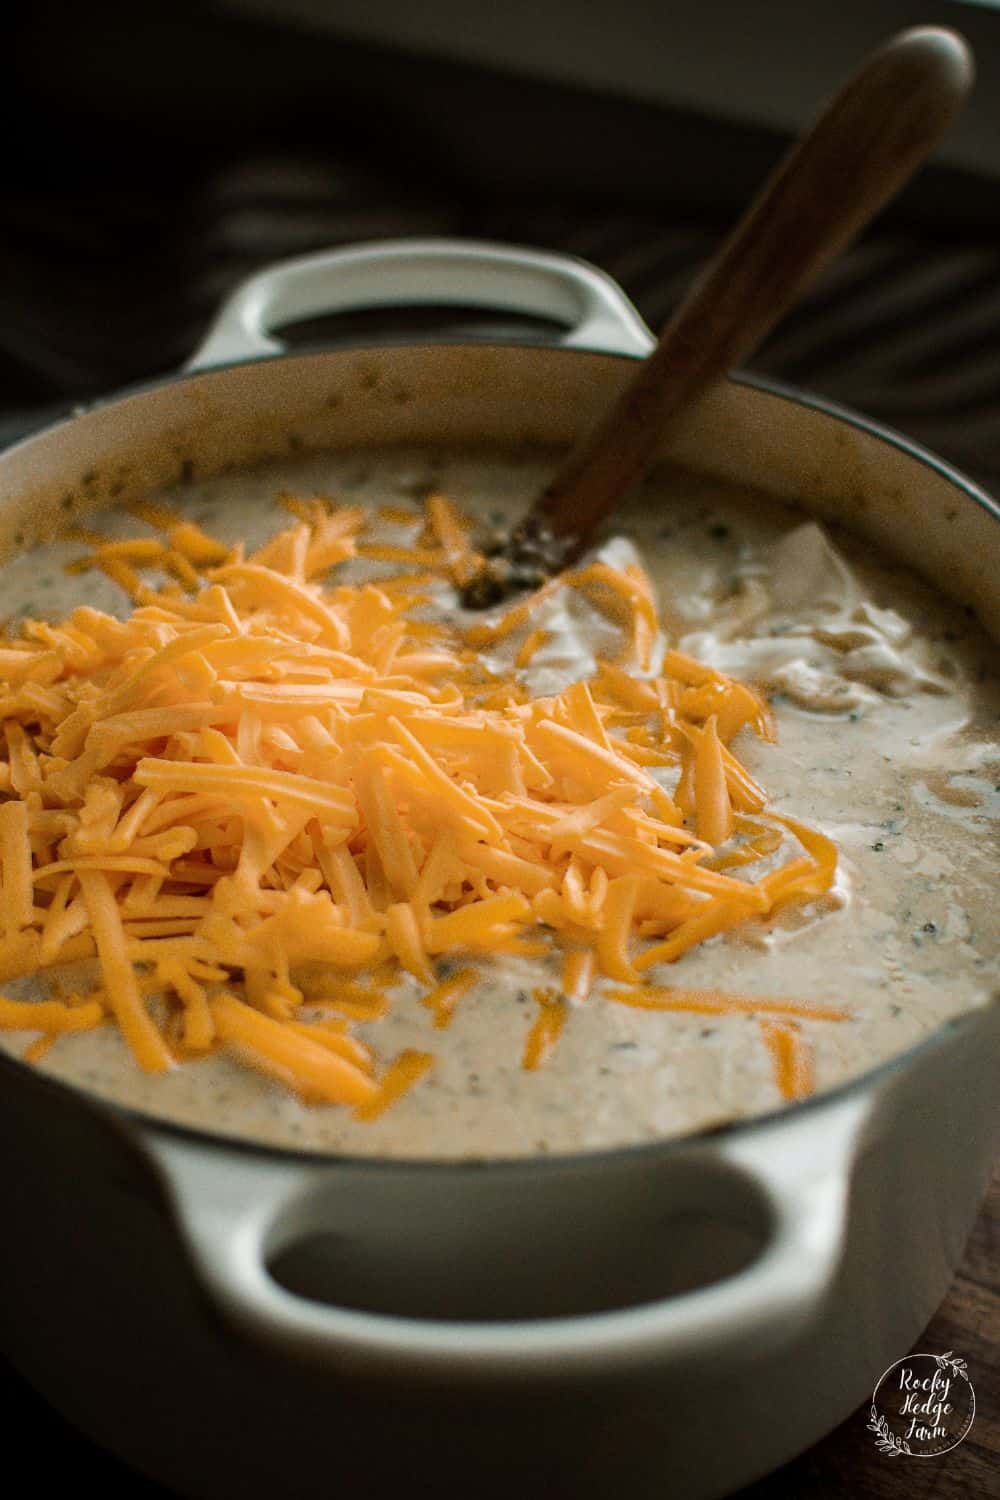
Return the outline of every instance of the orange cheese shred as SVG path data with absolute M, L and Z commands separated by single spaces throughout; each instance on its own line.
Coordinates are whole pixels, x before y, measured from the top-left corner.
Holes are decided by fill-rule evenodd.
M 811 1051 L 797 1026 L 762 1018 L 759 1023 L 762 1037 L 771 1058 L 776 1084 L 783 1098 L 788 1101 L 804 1098 L 812 1094 L 815 1088 Z
M 0 805 L 0 859 L 2 863 L 2 919 L 7 932 L 15 932 L 32 924 L 33 916 L 31 851 L 28 839 L 28 807 L 26 802 L 11 800 Z
M 172 1066 L 172 1058 L 162 1035 L 149 1013 L 139 988 L 135 970 L 129 959 L 120 911 L 106 873 L 87 868 L 78 874 L 83 899 L 87 907 L 111 1007 L 120 1028 L 141 1067 L 148 1072 L 166 1071 Z
M 443 1029 L 450 1025 L 458 1002 L 474 985 L 478 977 L 476 970 L 464 969 L 444 980 L 422 997 L 422 1003 L 433 1013 L 435 1029 Z
M 715 846 L 725 843 L 731 835 L 733 827 L 733 814 L 722 755 L 723 746 L 718 734 L 716 717 L 712 715 L 708 719 L 697 741 L 694 759 L 694 789 L 697 831 L 700 838 L 709 844 Z
M 539 1011 L 528 1033 L 523 1053 L 522 1066 L 528 1071 L 535 1071 L 541 1067 L 550 1055 L 564 1029 L 568 1013 L 566 1003 L 552 992 L 544 989 L 535 989 L 534 997 L 539 1006 Z
M 0 1030 L 38 1030 L 52 1035 L 92 1029 L 103 1020 L 104 1011 L 101 1005 L 92 1001 L 74 1007 L 58 1001 L 15 1001 L 0 996 Z
M 428 525 L 443 552 L 445 565 L 454 584 L 461 588 L 471 581 L 483 563 L 483 558 L 470 544 L 469 539 L 471 528 L 446 496 L 434 493 L 427 498 L 426 507 Z
M 741 995 L 710 989 L 693 989 L 648 986 L 607 992 L 607 998 L 613 1002 L 633 1008 L 668 1011 L 687 1011 L 699 1014 L 756 1014 L 832 1022 L 848 1021 L 850 1013 L 846 1008 L 775 997 Z
M 326 1103 L 361 1105 L 376 1098 L 378 1091 L 373 1081 L 353 1063 L 311 1040 L 300 1032 L 266 1015 L 232 995 L 224 994 L 211 1001 L 211 1014 L 219 1038 L 254 1067 L 284 1083 L 310 1100 Z
M 566 954 L 562 972 L 562 989 L 565 996 L 578 1000 L 584 1000 L 589 996 L 594 977 L 595 961 L 593 950 L 587 949 L 577 949 Z
M 399 1099 L 431 1069 L 434 1060 L 432 1055 L 408 1049 L 391 1063 L 383 1076 L 376 1092 L 370 1100 L 361 1103 L 354 1112 L 362 1120 L 374 1120 Z
M 628 982 L 639 978 L 628 954 L 629 941 L 633 928 L 635 908 L 642 877 L 637 873 L 632 873 L 610 880 L 602 907 L 601 920 L 596 939 L 596 957 L 602 973 L 611 978 Z
M 536 654 L 549 641 L 552 632 L 543 628 L 535 628 L 529 632 L 520 645 L 515 656 L 515 666 L 522 669 L 528 667 Z

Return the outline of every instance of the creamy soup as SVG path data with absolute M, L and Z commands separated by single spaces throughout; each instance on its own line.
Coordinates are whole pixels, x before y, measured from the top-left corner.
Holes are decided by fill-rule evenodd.
M 622 514 L 601 555 L 618 561 L 638 553 L 655 584 L 669 644 L 765 689 L 777 716 L 777 744 L 760 743 L 741 730 L 739 755 L 779 808 L 831 836 L 839 850 L 837 880 L 824 898 L 714 938 L 646 977 L 652 982 L 795 1000 L 848 1011 L 846 1021 L 802 1020 L 819 1091 L 834 1086 L 909 1048 L 950 1017 L 987 1001 L 996 986 L 995 827 L 1000 800 L 999 699 L 995 650 L 964 612 L 846 535 L 825 532 L 792 507 L 685 474 L 658 473 Z M 413 980 L 401 979 L 385 1016 L 354 1028 L 383 1057 L 410 1048 L 434 1054 L 430 1072 L 379 1119 L 360 1121 L 346 1108 L 310 1106 L 220 1052 L 154 1077 L 139 1070 L 113 1026 L 60 1039 L 38 1064 L 46 1072 L 145 1112 L 218 1132 L 311 1151 L 393 1156 L 506 1157 L 632 1144 L 770 1111 L 783 1101 L 755 1014 L 703 1014 L 634 1009 L 602 1000 L 601 985 L 570 1011 L 556 1046 L 537 1070 L 522 1067 L 526 1036 L 538 1013 L 531 993 L 554 977 L 541 959 L 511 956 L 479 966 L 481 981 L 459 1003 L 449 1027 L 437 1030 Z M 555 461 L 552 453 L 392 450 L 311 458 L 189 486 L 165 498 L 219 537 L 256 544 L 284 523 L 273 505 L 278 492 L 318 493 L 371 507 L 414 504 L 432 484 L 486 524 L 504 524 L 541 486 Z M 2 572 L 6 609 L 13 614 L 59 617 L 81 602 L 122 614 L 123 595 L 97 574 L 68 576 L 61 565 L 80 554 L 79 544 L 58 542 L 16 559 Z M 547 632 L 527 676 L 533 693 L 549 693 L 592 671 L 609 626 L 601 616 L 557 593 L 533 622 Z M 129 536 L 138 528 L 125 517 L 101 518 L 101 528 Z M 20 1056 L 31 1036 L 7 1031 L 0 1044 Z M 38 995 L 38 985 L 22 980 L 5 987 L 10 995 Z M 348 563 L 377 575 L 390 565 Z

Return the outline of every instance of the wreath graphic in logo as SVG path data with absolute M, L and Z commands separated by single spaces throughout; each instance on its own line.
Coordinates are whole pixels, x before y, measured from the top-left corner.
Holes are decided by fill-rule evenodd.
M 867 1428 L 874 1434 L 876 1446 L 885 1457 L 933 1457 L 948 1452 L 968 1434 L 975 1416 L 975 1396 L 965 1360 L 948 1350 L 945 1354 L 914 1354 L 897 1361 L 884 1372 L 875 1386 Z

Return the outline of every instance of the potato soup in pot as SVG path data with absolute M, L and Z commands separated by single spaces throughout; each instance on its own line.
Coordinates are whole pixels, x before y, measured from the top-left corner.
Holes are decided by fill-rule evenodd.
M 860 541 L 775 500 L 680 471 L 657 470 L 616 519 L 615 532 L 578 566 L 585 583 L 550 588 L 511 629 L 493 627 L 527 595 L 479 615 L 461 611 L 456 590 L 425 576 L 448 552 L 448 534 L 427 538 L 426 497 L 447 497 L 449 517 L 474 516 L 484 531 L 506 525 L 542 487 L 557 458 L 551 451 L 405 448 L 323 454 L 189 484 L 155 500 L 168 541 L 153 548 L 157 514 L 100 514 L 78 536 L 39 546 L 4 567 L 6 796 L 30 805 L 34 896 L 14 886 L 14 814 L 2 830 L 6 935 L 3 996 L 98 1008 L 100 1023 L 39 1033 L 11 1006 L 0 1045 L 55 1077 L 144 1113 L 221 1134 L 300 1150 L 366 1156 L 502 1159 L 618 1147 L 697 1131 L 833 1087 L 900 1053 L 997 991 L 995 838 L 1000 799 L 1000 694 L 996 650 L 967 612 Z M 265 563 L 297 568 L 294 539 L 261 553 L 270 536 L 315 514 L 316 496 L 369 515 L 362 545 L 330 550 L 323 588 L 412 588 L 426 653 L 387 630 L 372 650 L 403 650 L 448 706 L 447 670 L 433 662 L 438 623 L 459 634 L 486 679 L 518 684 L 511 715 L 544 701 L 551 762 L 527 749 L 516 784 L 503 780 L 504 736 L 489 742 L 498 766 L 493 783 L 459 769 L 439 785 L 441 828 L 433 796 L 420 816 L 414 762 L 439 779 L 450 755 L 413 725 L 414 696 L 387 665 L 378 702 L 371 683 L 330 706 L 348 742 L 372 702 L 398 737 L 381 780 L 356 785 L 364 829 L 373 830 L 387 785 L 396 788 L 402 870 L 385 853 L 366 890 L 339 887 L 367 873 L 355 824 L 322 841 L 309 821 L 295 825 L 291 860 L 272 838 L 273 806 L 245 812 L 208 805 L 229 772 L 261 765 L 262 741 L 291 798 L 308 796 L 294 780 L 330 738 L 321 691 L 342 669 L 305 574 L 284 593 L 318 620 L 314 663 L 288 678 L 310 723 L 294 740 L 268 696 L 269 668 L 259 670 L 250 730 L 225 717 L 227 683 L 252 675 L 220 646 L 183 705 L 166 690 L 141 701 L 149 715 L 136 794 L 120 795 L 121 758 L 87 763 L 115 807 L 102 844 L 104 803 L 71 778 L 101 736 L 66 717 L 52 741 L 35 736 L 68 674 L 86 675 L 87 640 L 45 633 L 80 607 L 124 619 L 140 567 L 155 562 L 182 603 L 231 580 L 251 603 L 230 629 L 246 643 Z M 238 824 L 263 846 L 259 921 L 277 923 L 288 891 L 337 907 L 361 901 L 378 959 L 330 971 L 311 957 L 305 974 L 275 971 L 274 987 L 239 989 L 239 952 L 206 947 L 180 972 L 194 915 L 216 898 L 195 865 L 216 862 L 218 920 L 247 924 L 225 889 L 245 867 L 227 859 L 226 830 Z M 391 1059 L 417 1060 L 379 1109 L 317 1101 L 288 1083 L 277 1055 L 267 1073 L 255 1064 L 248 1008 L 299 1037 L 320 1025 L 333 1056 L 382 1078 Z M 411 915 L 431 860 L 463 859 L 462 800 L 477 798 L 484 827 L 499 818 L 508 837 L 471 877 L 449 866 L 450 896 L 427 921 L 453 922 L 454 948 L 411 957 Z M 114 1005 L 112 929 L 123 932 L 170 1066 L 144 1070 Z M 667 891 L 642 915 L 642 880 L 622 852 L 644 845 L 681 873 L 676 916 Z M 167 845 L 160 796 L 183 793 L 214 819 L 211 830 Z M 469 900 L 511 902 L 520 869 L 519 907 L 496 907 L 496 946 L 477 947 L 457 918 Z M 649 577 L 658 623 L 639 651 L 636 620 L 653 618 L 639 593 L 634 619 L 611 596 L 619 580 Z M 739 880 L 794 881 L 803 868 L 798 899 L 740 907 Z M 14 646 L 29 619 L 33 649 L 80 659 L 37 669 L 25 688 Z M 16 955 L 41 952 L 61 922 L 71 962 L 28 974 Z M 528 822 L 503 821 L 509 807 L 553 823 L 544 864 L 533 874 Z M 226 545 L 245 544 L 234 565 L 173 533 L 178 516 Z M 724 734 L 728 683 L 746 684 L 758 718 Z M 651 831 L 650 809 L 678 808 L 674 844 Z M 174 999 L 164 1005 L 148 966 L 158 941 Z M 189 751 L 203 772 L 204 791 L 170 768 Z M 134 710 L 125 678 L 110 678 L 115 713 Z M 713 923 L 701 908 L 733 898 L 737 905 Z M 606 934 L 630 920 L 628 950 Z M 92 930 L 97 960 L 76 948 Z M 809 887 L 809 859 L 829 877 Z M 723 773 L 711 804 L 712 764 Z M 614 843 L 626 815 L 630 843 Z

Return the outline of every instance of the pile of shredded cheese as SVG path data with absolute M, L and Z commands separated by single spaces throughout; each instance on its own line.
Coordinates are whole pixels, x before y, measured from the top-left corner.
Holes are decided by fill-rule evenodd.
M 248 557 L 157 506 L 132 507 L 152 534 L 123 542 L 82 533 L 91 550 L 73 568 L 99 568 L 128 592 L 134 607 L 125 620 L 82 606 L 57 623 L 30 618 L 0 641 L 0 868 L 2 875 L 1 981 L 91 959 L 92 983 L 55 1000 L 0 1000 L 0 1027 L 40 1032 L 26 1055 L 38 1059 L 60 1034 L 116 1023 L 140 1067 L 153 1073 L 222 1048 L 313 1102 L 348 1104 L 364 1118 L 380 1112 L 431 1065 L 432 1056 L 411 1051 L 386 1064 L 350 1028 L 384 1012 L 403 970 L 419 983 L 434 1026 L 447 1026 L 482 964 L 527 954 L 551 965 L 522 1061 L 537 1068 L 556 1042 L 569 1010 L 598 987 L 604 999 L 645 1008 L 755 1012 L 783 1095 L 796 1098 L 813 1087 L 800 1018 L 843 1020 L 840 1009 L 647 985 L 647 975 L 712 936 L 829 890 L 837 854 L 827 837 L 775 812 L 731 747 L 741 731 L 773 737 L 769 707 L 751 688 L 673 650 L 651 671 L 659 624 L 652 588 L 640 567 L 591 562 L 488 619 L 428 608 L 428 601 L 464 584 L 478 564 L 468 521 L 442 496 L 432 496 L 423 512 L 385 508 L 380 517 L 413 528 L 409 546 L 370 542 L 363 509 L 285 497 L 295 522 Z M 534 611 L 557 587 L 579 590 L 622 627 L 623 655 L 552 697 L 530 697 L 524 673 L 546 638 Z M 337 583 L 337 566 L 358 556 L 396 567 L 378 582 Z M 510 670 L 489 669 L 483 657 L 504 641 L 512 649 Z

